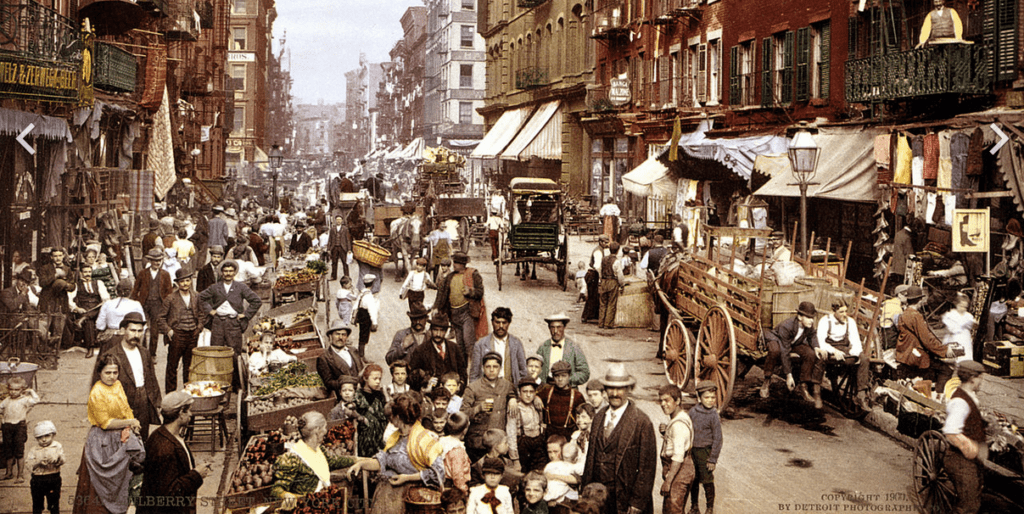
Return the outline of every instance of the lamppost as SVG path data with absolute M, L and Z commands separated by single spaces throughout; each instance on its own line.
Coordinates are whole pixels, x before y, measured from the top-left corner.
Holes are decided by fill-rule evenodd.
M 272 169 L 272 176 L 273 180 L 272 191 L 272 210 L 278 210 L 278 191 L 277 184 L 279 172 L 283 159 L 283 155 L 281 147 L 274 143 L 269 154 L 269 162 Z
M 814 177 L 820 150 L 810 133 L 805 129 L 801 128 L 794 136 L 788 148 L 789 158 L 793 172 L 797 179 L 800 190 L 800 226 L 802 246 L 801 250 L 803 258 L 808 259 L 807 214 L 807 189 Z

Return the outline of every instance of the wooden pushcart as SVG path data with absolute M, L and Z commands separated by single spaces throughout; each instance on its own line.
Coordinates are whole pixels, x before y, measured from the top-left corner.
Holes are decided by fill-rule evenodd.
M 653 285 L 657 299 L 669 314 L 663 342 L 665 374 L 669 382 L 683 389 L 700 381 L 711 380 L 717 384 L 718 410 L 726 409 L 733 395 L 737 376 L 741 377 L 754 365 L 762 363 L 767 354 L 762 331 L 771 329 L 774 297 L 770 281 L 766 283 L 767 249 L 760 257 L 758 278 L 751 278 L 736 270 L 737 244 L 732 244 L 730 254 L 723 254 L 721 247 L 723 239 L 738 240 L 771 237 L 771 230 L 703 226 L 701 233 L 717 244 L 708 244 L 705 255 L 678 252 L 668 255 L 661 263 L 659 274 Z M 878 315 L 883 298 L 880 294 L 845 279 L 845 268 L 841 266 L 838 272 L 828 266 L 794 259 L 805 268 L 807 276 L 825 280 L 838 285 L 851 297 L 850 313 L 863 334 L 862 339 L 866 349 L 877 343 L 876 331 Z M 849 376 L 833 387 L 849 395 L 856 393 L 849 386 Z M 686 325 L 697 326 L 696 338 Z
M 958 494 L 944 463 L 946 452 L 956 451 L 941 432 L 930 430 L 921 434 L 916 441 L 912 471 L 913 489 L 913 499 L 920 511 L 932 514 L 944 514 L 952 512 Z M 1011 513 L 1024 513 L 1024 502 L 1020 493 L 1024 488 L 1024 474 L 1007 468 L 987 460 L 983 462 L 983 506 L 993 510 L 981 509 L 985 511 Z

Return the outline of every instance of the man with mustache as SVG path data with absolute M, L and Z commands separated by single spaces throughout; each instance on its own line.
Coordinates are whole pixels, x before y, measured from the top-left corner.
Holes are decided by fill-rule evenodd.
M 146 323 L 142 315 L 136 312 L 130 312 L 121 320 L 120 327 L 123 334 L 120 344 L 108 348 L 97 360 L 97 366 L 94 370 L 90 384 L 95 384 L 100 378 L 100 364 L 104 361 L 103 356 L 111 352 L 118 361 L 118 379 L 122 385 L 128 400 L 128 404 L 141 426 L 140 435 L 144 442 L 149 434 L 149 424 L 161 424 L 160 417 L 157 411 L 162 399 L 154 368 L 153 359 L 149 353 L 140 348 L 145 333 Z

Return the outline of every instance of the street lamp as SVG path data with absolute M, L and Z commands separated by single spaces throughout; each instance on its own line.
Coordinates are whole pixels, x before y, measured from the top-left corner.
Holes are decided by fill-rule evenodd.
M 814 176 L 820 153 L 820 149 L 809 132 L 802 128 L 796 133 L 791 142 L 788 149 L 789 158 L 793 172 L 797 179 L 800 190 L 800 222 L 802 249 L 802 254 L 805 259 L 809 259 L 808 250 L 807 223 L 807 188 Z
M 282 164 L 283 159 L 283 155 L 281 147 L 274 143 L 269 154 L 269 162 L 272 169 L 273 184 L 272 189 L 272 209 L 276 210 L 278 207 L 278 190 L 277 185 L 279 170 Z

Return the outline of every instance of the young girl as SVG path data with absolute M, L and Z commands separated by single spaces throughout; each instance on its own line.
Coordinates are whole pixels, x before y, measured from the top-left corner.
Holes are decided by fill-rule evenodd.
M 381 386 L 382 374 L 382 369 L 379 365 L 371 363 L 366 366 L 362 374 L 362 387 L 356 394 L 355 402 L 356 410 L 364 419 L 359 423 L 359 456 L 370 457 L 376 455 L 384 446 L 383 434 L 388 422 L 383 408 L 387 402 Z
M 547 450 L 549 461 L 544 468 L 544 474 L 548 480 L 548 484 L 544 498 L 548 502 L 560 503 L 566 500 L 578 500 L 578 493 L 575 489 L 579 482 L 574 473 L 577 450 L 575 444 L 567 443 L 564 437 L 559 435 L 551 435 L 547 443 Z
M 347 276 L 343 276 L 340 281 L 340 287 L 336 294 L 336 306 L 339 319 L 344 323 L 351 325 L 352 321 L 353 303 L 357 298 L 356 294 L 352 289 L 352 280 Z
M 408 363 L 404 360 L 399 359 L 390 364 L 390 371 L 392 378 L 392 383 L 387 386 L 386 394 L 389 400 L 399 395 L 410 391 L 410 387 L 407 382 L 408 376 Z
M 972 314 L 967 311 L 970 301 L 969 297 L 962 293 L 958 293 L 954 301 L 954 307 L 943 315 L 942 320 L 948 331 L 943 340 L 943 344 L 952 345 L 957 355 L 957 362 L 973 360 L 973 348 L 971 331 L 976 322 Z
M 428 261 L 423 257 L 416 259 L 415 270 L 409 273 L 401 288 L 400 299 L 407 299 L 409 305 L 410 311 L 424 310 L 425 288 L 437 289 L 437 288 L 426 269 Z
M 460 390 L 462 385 L 460 376 L 455 372 L 449 372 L 444 374 L 443 374 L 440 381 L 443 387 L 448 390 L 451 394 L 447 409 L 450 414 L 461 410 L 462 402 L 462 398 L 457 394 Z
M 468 492 L 468 483 L 471 477 L 470 462 L 464 443 L 464 439 L 469 426 L 469 419 L 467 415 L 461 412 L 457 412 L 450 415 L 444 429 L 444 436 L 439 439 L 443 450 L 442 454 L 444 458 L 444 466 L 446 481 L 450 480 L 453 487 L 464 492 Z

